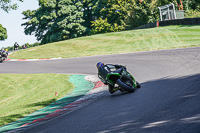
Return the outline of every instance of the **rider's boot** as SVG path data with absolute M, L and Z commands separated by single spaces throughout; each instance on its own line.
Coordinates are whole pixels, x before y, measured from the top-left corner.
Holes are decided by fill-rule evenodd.
M 114 87 L 114 86 L 109 84 L 108 87 L 109 92 L 112 94 L 115 92 L 119 90 L 119 89 Z

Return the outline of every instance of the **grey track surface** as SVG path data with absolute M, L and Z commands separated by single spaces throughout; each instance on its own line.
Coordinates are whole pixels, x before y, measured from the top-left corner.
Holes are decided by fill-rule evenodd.
M 97 71 L 95 66 L 98 61 L 101 61 L 107 63 L 121 64 L 126 65 L 129 72 L 133 74 L 136 79 L 142 84 L 142 88 L 132 93 L 126 94 L 118 92 L 113 95 L 107 93 L 92 103 L 82 108 L 71 113 L 38 126 L 27 130 L 24 132 L 33 133 L 40 132 L 53 133 L 57 132 L 78 133 L 102 133 L 131 132 L 173 133 L 177 132 L 184 133 L 200 133 L 200 47 L 196 48 L 193 48 L 170 50 L 135 53 L 89 57 L 65 59 L 33 62 L 5 62 L 0 65 L 0 73 L 72 73 L 91 74 L 96 75 Z

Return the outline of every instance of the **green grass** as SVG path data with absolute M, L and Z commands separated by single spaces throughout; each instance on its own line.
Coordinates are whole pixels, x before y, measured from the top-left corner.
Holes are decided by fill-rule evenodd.
M 69 79 L 69 75 L 61 74 L 0 74 L 0 87 L 1 85 L 0 94 L 0 126 L 4 125 L 9 123 L 27 115 L 41 108 L 46 106 L 60 98 L 61 98 L 72 91 L 74 87 L 68 80 Z M 55 96 L 55 92 L 57 92 L 59 96 Z
M 19 59 L 28 59 L 49 58 L 56 58 L 60 57 L 65 58 L 77 57 L 90 56 L 99 55 L 112 54 L 132 52 L 143 51 L 166 49 L 176 48 L 200 46 L 200 26 L 184 26 L 172 26 L 152 28 L 148 29 L 134 30 L 119 32 L 95 35 L 68 40 L 54 43 L 45 44 L 40 46 L 18 51 L 11 54 L 10 58 Z

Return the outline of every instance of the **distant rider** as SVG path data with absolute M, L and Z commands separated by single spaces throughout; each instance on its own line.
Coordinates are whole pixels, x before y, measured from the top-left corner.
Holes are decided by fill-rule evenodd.
M 112 85 L 108 83 L 107 78 L 107 74 L 108 74 L 110 73 L 112 68 L 113 68 L 117 69 L 114 71 L 116 71 L 120 68 L 125 67 L 121 65 L 111 65 L 113 64 L 104 65 L 104 63 L 100 62 L 98 62 L 96 66 L 98 70 L 98 76 L 102 82 L 106 85 L 108 85 L 109 92 L 112 94 L 118 90 L 118 88 L 116 88 Z
M 14 45 L 14 50 L 17 50 L 19 47 L 19 45 L 16 41 Z
M 22 46 L 23 49 L 26 49 L 27 47 L 24 43 Z

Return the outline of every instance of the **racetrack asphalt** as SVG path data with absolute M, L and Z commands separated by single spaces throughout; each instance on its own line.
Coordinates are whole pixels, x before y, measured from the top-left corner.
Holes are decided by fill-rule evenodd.
M 100 61 L 110 64 L 119 64 L 126 65 L 129 72 L 134 76 L 136 80 L 142 84 L 141 89 L 137 90 L 133 93 L 125 93 L 117 92 L 111 96 L 108 92 L 92 103 L 70 114 L 67 114 L 63 116 L 36 127 L 25 130 L 24 132 L 33 133 L 37 132 L 48 133 L 60 132 L 79 133 L 97 133 L 135 132 L 170 133 L 176 132 L 187 133 L 200 133 L 200 60 L 200 47 L 192 48 L 170 50 L 166 50 L 134 53 L 111 55 L 87 57 L 64 59 L 26 62 L 10 62 L 8 61 L 0 64 L 0 73 L 57 73 L 80 74 L 88 74 L 97 75 L 96 63 Z

